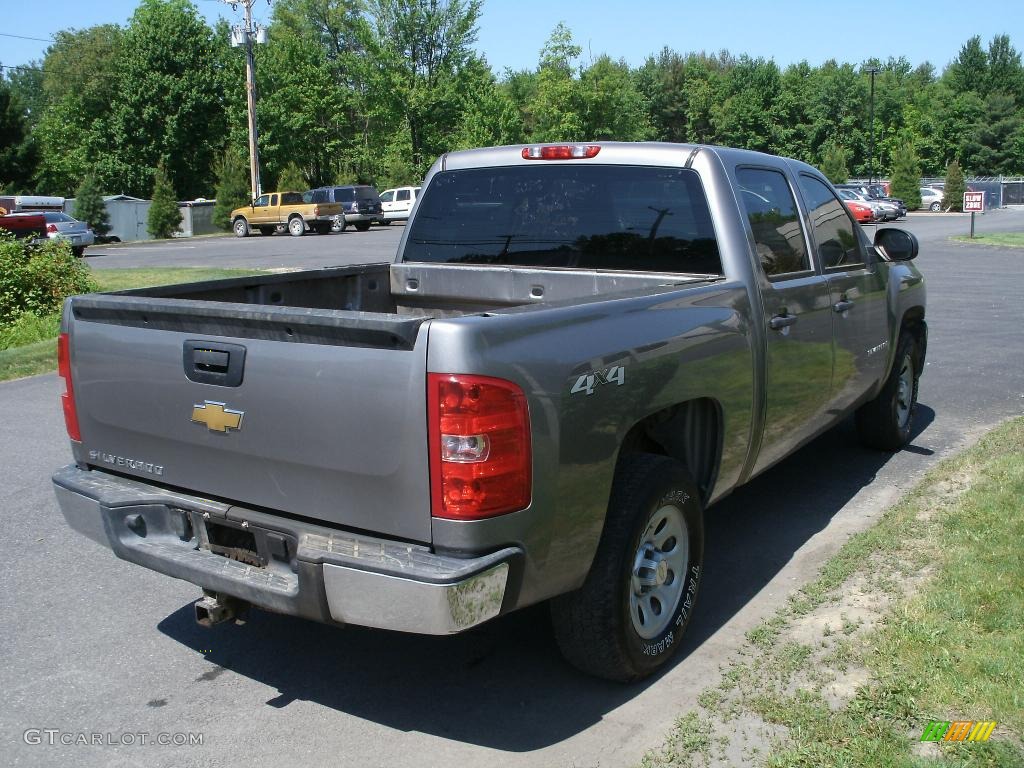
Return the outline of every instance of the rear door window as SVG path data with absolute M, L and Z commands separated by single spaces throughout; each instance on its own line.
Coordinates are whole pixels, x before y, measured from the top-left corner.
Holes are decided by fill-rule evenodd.
M 864 264 L 865 257 L 857 227 L 845 206 L 822 181 L 802 173 L 799 178 L 799 183 L 809 214 L 819 258 L 824 269 L 838 268 Z
M 738 168 L 736 172 L 740 187 L 740 199 L 749 221 L 754 238 L 757 255 L 766 275 L 770 277 L 811 271 L 804 234 L 794 196 L 784 174 L 776 170 L 761 168 Z
M 420 199 L 402 260 L 409 262 L 491 264 L 721 275 L 721 262 L 708 204 L 697 172 L 680 168 L 567 164 L 534 165 L 498 167 L 439 172 Z
M 335 202 L 352 202 L 355 198 L 354 189 L 350 187 L 339 187 L 334 189 Z
M 377 190 L 373 187 L 358 187 L 355 191 L 356 200 L 364 201 L 379 202 L 380 198 Z

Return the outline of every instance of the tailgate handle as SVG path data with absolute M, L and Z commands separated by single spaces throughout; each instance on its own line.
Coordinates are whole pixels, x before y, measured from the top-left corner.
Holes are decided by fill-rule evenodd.
M 183 345 L 183 362 L 185 374 L 188 379 L 195 382 L 230 387 L 237 387 L 242 383 L 246 350 L 242 345 L 222 343 L 214 343 L 197 340 L 186 340 Z
M 229 367 L 230 353 L 223 351 L 219 351 L 208 349 L 195 349 L 194 356 L 195 369 L 220 373 L 227 373 Z

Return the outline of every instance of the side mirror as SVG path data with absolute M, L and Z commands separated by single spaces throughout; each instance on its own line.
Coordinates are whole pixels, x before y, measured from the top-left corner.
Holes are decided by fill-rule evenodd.
M 885 257 L 891 261 L 908 261 L 913 259 L 918 255 L 919 249 L 918 241 L 915 235 L 905 230 L 893 228 L 877 229 L 874 240 L 875 247 L 880 250 Z

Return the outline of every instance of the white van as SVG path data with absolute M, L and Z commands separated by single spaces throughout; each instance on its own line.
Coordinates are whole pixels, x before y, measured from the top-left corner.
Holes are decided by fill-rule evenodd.
M 408 219 L 421 187 L 408 186 L 385 190 L 380 195 L 383 213 L 383 223 L 389 223 L 393 221 L 404 221 Z

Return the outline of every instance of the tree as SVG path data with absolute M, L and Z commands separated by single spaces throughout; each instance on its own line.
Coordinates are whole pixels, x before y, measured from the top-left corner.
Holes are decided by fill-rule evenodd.
M 1024 130 L 1024 113 L 1016 108 L 1013 97 L 1005 93 L 997 92 L 989 95 L 985 102 L 985 107 L 964 144 L 961 156 L 964 165 L 971 173 L 982 176 L 1017 175 L 1024 171 L 1024 159 L 1016 151 L 1016 143 Z
M 233 210 L 251 202 L 249 167 L 239 154 L 228 147 L 218 162 L 216 170 L 218 180 L 215 193 L 216 199 L 213 214 L 213 224 L 218 227 L 227 230 L 231 227 L 230 215 Z
M 481 0 L 369 0 L 368 7 L 374 30 L 367 43 L 369 88 L 374 95 L 374 110 L 382 117 L 399 116 L 408 132 L 412 165 L 421 175 L 437 156 L 448 149 L 448 137 L 459 123 L 458 94 L 464 82 L 462 75 L 474 54 L 472 47 L 477 38 Z
M 911 136 L 905 132 L 893 155 L 893 164 L 890 193 L 892 196 L 903 200 L 908 210 L 915 210 L 921 207 L 920 187 L 921 175 L 919 161 L 913 147 Z
M 972 36 L 961 49 L 957 57 L 950 65 L 944 75 L 953 90 L 958 93 L 973 91 L 984 97 L 988 83 L 988 57 L 981 44 L 981 36 Z
M 614 61 L 607 55 L 601 55 L 581 73 L 578 90 L 581 107 L 584 136 L 588 139 L 630 141 L 655 139 L 655 131 L 649 120 L 645 100 L 629 67 L 624 60 Z
M 578 105 L 577 84 L 574 78 L 575 62 L 582 50 L 574 43 L 571 31 L 564 24 L 558 23 L 541 51 L 535 94 L 527 108 L 532 116 L 532 128 L 529 140 L 542 142 L 555 141 L 577 141 L 585 138 L 583 124 Z
M 17 97 L 5 81 L 0 80 L 0 188 L 6 188 L 12 191 L 26 191 L 32 175 L 35 156 L 33 146 L 27 129 L 25 112 Z
M 97 120 L 89 139 L 88 156 L 95 165 L 106 188 L 142 196 L 153 187 L 153 169 L 162 162 L 175 189 L 186 197 L 209 196 L 213 186 L 213 161 L 220 153 L 226 133 L 224 95 L 215 66 L 221 59 L 218 47 L 228 42 L 216 39 L 193 4 L 185 0 L 141 0 L 120 41 L 115 93 L 107 113 Z
M 160 239 L 171 237 L 181 224 L 182 219 L 174 189 L 164 166 L 160 163 L 153 173 L 154 183 L 152 194 L 152 202 L 148 213 L 147 230 L 152 237 Z
M 943 207 L 950 210 L 957 211 L 962 211 L 963 198 L 965 190 L 965 182 L 962 170 L 958 162 L 954 160 L 948 164 L 946 171 L 944 188 L 943 193 Z
M 66 196 L 72 195 L 88 174 L 95 170 L 96 153 L 90 152 L 90 144 L 99 148 L 102 155 L 111 151 L 111 138 L 101 127 L 117 102 L 118 60 L 123 32 L 117 25 L 100 25 L 77 31 L 69 30 L 58 32 L 42 63 L 41 87 L 46 109 L 37 116 L 34 132 L 39 152 L 39 162 L 35 177 L 38 190 L 45 193 Z
M 75 207 L 75 217 L 89 224 L 92 229 L 99 235 L 106 235 L 110 230 L 109 216 L 98 181 L 95 174 L 89 174 L 85 178 L 76 192 Z
M 840 145 L 830 142 L 826 144 L 823 153 L 823 160 L 821 169 L 825 176 L 834 184 L 842 184 L 847 182 L 849 178 L 849 172 L 847 166 L 847 151 Z
M 1012 45 L 1009 35 L 995 35 L 988 46 L 988 68 L 986 86 L 986 92 L 990 94 L 1000 92 L 1015 97 L 1017 107 L 1024 107 L 1024 66 L 1022 66 L 1021 56 Z
M 299 191 L 307 189 L 308 185 L 302 172 L 295 163 L 290 163 L 285 165 L 278 179 L 277 188 L 283 191 Z

